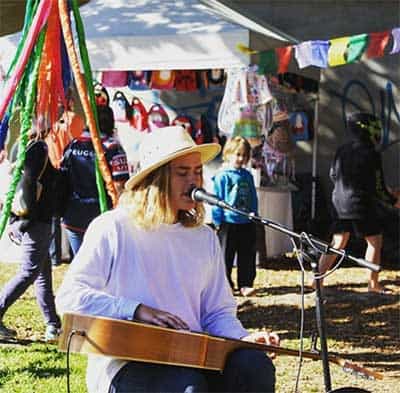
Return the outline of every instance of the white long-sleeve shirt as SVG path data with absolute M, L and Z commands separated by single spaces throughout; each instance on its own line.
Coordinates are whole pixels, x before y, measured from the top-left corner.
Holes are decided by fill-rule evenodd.
M 134 227 L 124 208 L 117 208 L 98 217 L 91 223 L 85 235 L 84 241 L 73 261 L 56 296 L 56 303 L 59 313 L 72 312 L 109 317 L 119 319 L 131 320 L 137 306 L 142 304 L 173 313 L 186 322 L 192 331 L 203 331 L 210 334 L 234 338 L 240 338 L 248 334 L 236 316 L 236 304 L 226 278 L 225 268 L 218 240 L 213 230 L 206 226 L 194 228 L 185 228 L 181 224 L 165 225 L 154 231 L 147 231 Z M 88 363 L 87 376 L 88 391 L 92 393 L 108 392 L 111 380 L 126 361 L 103 356 L 90 355 Z

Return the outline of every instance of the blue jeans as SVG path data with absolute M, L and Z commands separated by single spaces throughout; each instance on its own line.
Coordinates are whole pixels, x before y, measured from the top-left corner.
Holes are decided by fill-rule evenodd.
M 51 262 L 53 266 L 57 266 L 57 265 L 61 264 L 61 257 L 62 253 L 61 244 L 61 227 L 60 220 L 61 220 L 59 216 L 52 216 L 51 233 L 51 241 L 49 247 L 49 253 Z
M 179 392 L 186 393 L 209 392 L 258 392 L 271 393 L 275 392 L 275 368 L 269 358 L 261 351 L 250 349 L 240 349 L 232 353 L 228 358 L 222 373 L 191 368 L 136 362 L 129 362 L 119 371 L 112 381 L 109 393 L 154 392 Z
M 40 222 L 31 222 L 26 231 L 22 233 L 21 243 L 22 253 L 22 259 L 20 269 L 12 279 L 5 284 L 0 295 L 0 320 L 11 305 L 24 294 L 30 285 L 34 283 L 37 302 L 41 310 L 46 324 L 61 327 L 60 320 L 56 312 L 52 282 L 52 273 L 51 264 L 48 253 L 51 235 L 51 224 Z
M 66 228 L 66 230 L 69 242 L 74 256 L 75 256 L 79 249 L 83 241 L 84 233 Z

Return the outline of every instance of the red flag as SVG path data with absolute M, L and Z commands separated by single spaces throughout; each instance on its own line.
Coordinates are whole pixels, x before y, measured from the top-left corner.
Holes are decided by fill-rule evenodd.
M 280 74 L 286 73 L 291 59 L 291 57 L 293 46 L 288 46 L 286 47 L 276 48 L 275 50 L 278 61 L 278 68 L 277 73 Z
M 388 44 L 390 36 L 390 31 L 385 31 L 383 32 L 379 32 L 369 33 L 369 43 L 367 48 L 366 55 L 368 58 L 379 57 L 383 57 L 385 48 Z

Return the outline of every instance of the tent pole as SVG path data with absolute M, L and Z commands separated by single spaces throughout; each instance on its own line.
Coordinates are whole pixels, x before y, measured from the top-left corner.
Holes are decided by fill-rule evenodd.
M 317 171 L 317 160 L 318 138 L 319 116 L 319 101 L 317 96 L 314 102 L 314 134 L 313 139 L 312 162 L 312 182 L 311 205 L 311 219 L 313 220 L 315 219 L 316 201 L 316 193 Z

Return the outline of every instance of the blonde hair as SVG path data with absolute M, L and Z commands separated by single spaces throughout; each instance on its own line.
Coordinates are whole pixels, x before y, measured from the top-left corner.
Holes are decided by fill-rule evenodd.
M 244 148 L 247 158 L 246 164 L 250 159 L 251 150 L 251 146 L 249 142 L 245 138 L 240 136 L 236 136 L 228 140 L 224 146 L 222 156 L 223 154 L 223 161 L 227 162 L 228 161 L 229 161 L 231 156 L 234 154 L 242 147 Z
M 120 196 L 118 205 L 124 207 L 129 213 L 134 225 L 146 230 L 152 230 L 156 229 L 162 224 L 173 224 L 179 222 L 186 227 L 195 227 L 201 225 L 204 220 L 205 211 L 202 203 L 196 203 L 196 207 L 190 211 L 179 211 L 177 218 L 170 204 L 170 195 L 171 191 L 170 182 L 170 167 L 169 162 L 151 173 L 141 182 L 131 190 L 125 190 Z

